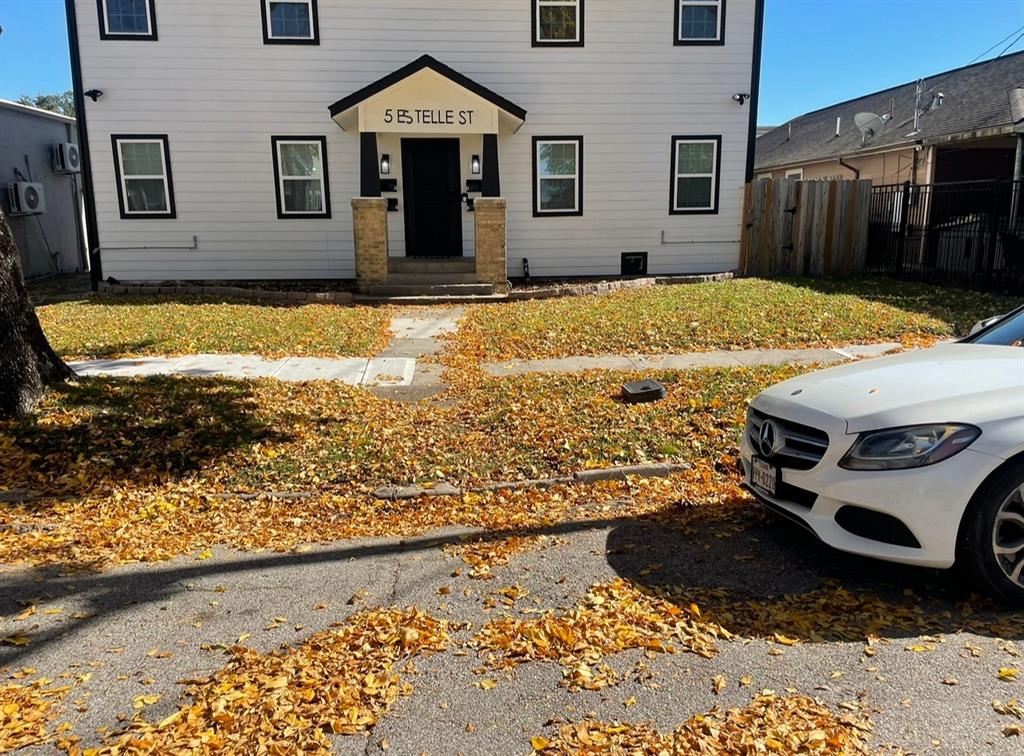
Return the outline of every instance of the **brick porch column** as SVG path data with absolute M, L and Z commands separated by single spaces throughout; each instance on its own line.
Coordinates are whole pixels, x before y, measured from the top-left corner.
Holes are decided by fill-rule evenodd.
M 388 264 L 389 252 L 387 218 L 387 199 L 370 197 L 352 198 L 352 203 L 357 288 L 363 290 L 369 286 L 386 284 L 388 279 Z
M 507 272 L 507 202 L 506 198 L 490 197 L 481 197 L 474 201 L 475 236 L 476 252 L 476 281 L 480 283 L 493 284 L 496 293 L 508 293 Z

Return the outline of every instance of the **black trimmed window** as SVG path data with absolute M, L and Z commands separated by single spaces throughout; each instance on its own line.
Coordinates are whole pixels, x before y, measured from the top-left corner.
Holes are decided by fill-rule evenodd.
M 111 135 L 114 158 L 114 164 L 121 219 L 172 219 L 176 217 L 168 135 Z
M 536 47 L 584 47 L 584 0 L 530 0 L 532 7 L 532 44 Z
M 671 214 L 718 214 L 722 136 L 672 136 L 672 172 L 670 210 Z
M 101 40 L 157 40 L 155 0 L 97 0 Z
M 558 136 L 548 137 L 536 136 L 533 141 L 534 216 L 581 216 L 583 212 L 583 136 Z
M 326 137 L 320 136 L 305 137 L 301 136 L 273 136 L 272 141 L 276 198 L 279 218 L 330 218 L 331 214 L 326 149 Z
M 319 26 L 317 0 L 261 0 L 263 32 L 265 44 L 296 44 L 319 45 Z
M 725 24 L 726 0 L 675 0 L 675 45 L 725 45 Z

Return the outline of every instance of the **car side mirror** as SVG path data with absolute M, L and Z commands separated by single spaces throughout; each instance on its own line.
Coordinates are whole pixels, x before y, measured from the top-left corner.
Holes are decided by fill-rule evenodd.
M 977 333 L 993 325 L 1003 319 L 1006 315 L 1000 315 L 992 317 L 977 322 L 972 328 L 969 335 L 973 336 Z

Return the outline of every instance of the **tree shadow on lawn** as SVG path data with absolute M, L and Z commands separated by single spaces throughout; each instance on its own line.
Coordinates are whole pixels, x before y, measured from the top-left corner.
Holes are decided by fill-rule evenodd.
M 1002 314 L 1021 304 L 1022 298 L 905 280 L 883 275 L 826 278 L 790 277 L 770 279 L 781 283 L 827 295 L 850 295 L 908 312 L 934 318 L 947 323 L 956 336 L 966 336 L 974 324 L 982 319 Z
M 52 389 L 35 415 L 21 420 L 0 422 L 0 435 L 13 438 L 12 453 L 0 473 L 0 487 L 31 490 L 49 496 L 81 495 L 109 489 L 125 483 L 136 485 L 160 484 L 176 480 L 207 467 L 233 451 L 259 443 L 278 443 L 289 439 L 260 417 L 250 383 L 206 378 L 158 377 L 133 379 L 86 378 Z
M 692 529 L 684 536 L 660 522 L 658 517 L 633 519 L 616 524 L 606 542 L 609 563 L 619 575 L 663 595 L 686 609 L 696 603 L 705 619 L 719 624 L 740 637 L 773 637 L 774 633 L 805 642 L 865 641 L 870 636 L 900 637 L 967 632 L 1002 638 L 1024 638 L 1024 613 L 973 592 L 975 587 L 965 584 L 957 571 L 926 569 L 865 558 L 832 549 L 803 530 L 770 514 L 765 520 L 752 512 L 752 523 L 737 530 L 704 525 Z

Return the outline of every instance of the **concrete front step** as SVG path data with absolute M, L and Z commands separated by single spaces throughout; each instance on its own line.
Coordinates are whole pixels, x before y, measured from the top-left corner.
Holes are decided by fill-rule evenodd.
M 388 276 L 388 285 L 435 286 L 444 285 L 473 284 L 477 283 L 475 272 L 391 272 Z
M 369 286 L 364 293 L 369 296 L 384 297 L 436 296 L 485 296 L 494 294 L 494 288 L 492 284 L 469 283 L 444 283 L 432 284 L 419 282 L 412 284 L 390 284 Z
M 475 258 L 412 258 L 398 257 L 389 259 L 389 273 L 428 273 L 432 274 L 457 273 L 475 273 Z

